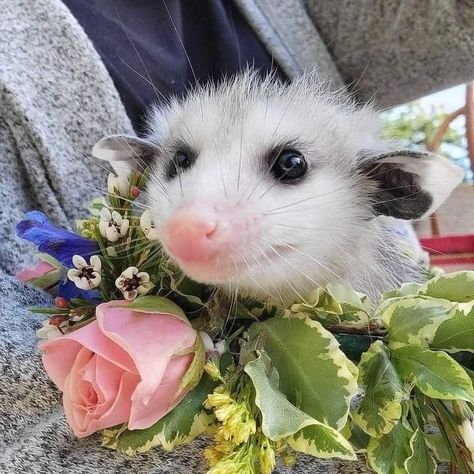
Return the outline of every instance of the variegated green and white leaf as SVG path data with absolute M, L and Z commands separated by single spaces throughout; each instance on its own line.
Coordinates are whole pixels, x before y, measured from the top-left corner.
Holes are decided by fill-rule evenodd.
M 387 434 L 377 437 L 372 437 L 369 442 L 367 449 L 367 458 L 369 466 L 378 474 L 407 474 L 405 467 L 405 462 L 411 454 L 410 445 L 410 440 L 412 436 L 412 432 L 400 422 Z
M 265 350 L 280 375 L 280 389 L 292 404 L 322 423 L 341 430 L 346 422 L 351 400 L 358 390 L 353 364 L 349 362 L 331 333 L 324 329 L 321 324 L 300 313 L 299 317 L 272 318 L 264 322 L 254 323 L 249 329 L 250 340 L 257 338 L 261 339 Z
M 356 327 L 367 327 L 371 313 L 371 301 L 367 296 L 341 284 L 331 284 L 324 288 L 318 288 L 312 291 L 305 299 L 304 303 L 292 305 L 291 311 L 295 313 L 305 313 L 313 318 L 329 324 L 339 324 L 350 325 Z
M 383 302 L 394 298 L 398 298 L 402 297 L 403 298 L 412 297 L 418 294 L 425 289 L 425 284 L 423 283 L 407 282 L 409 283 L 403 283 L 400 288 L 393 290 L 387 291 L 389 292 L 384 293 L 380 301 Z
M 466 303 L 470 302 L 474 300 L 474 271 L 460 271 L 437 276 L 428 282 L 423 293 L 433 298 L 445 299 L 453 302 Z
M 417 346 L 406 346 L 392 351 L 392 360 L 398 372 L 402 378 L 409 383 L 413 383 L 421 392 L 430 397 L 438 399 L 455 400 L 463 400 L 474 402 L 474 392 L 472 383 L 470 378 L 461 365 L 444 352 L 436 352 Z
M 305 427 L 315 423 L 315 420 L 289 402 L 285 395 L 279 389 L 279 377 L 277 369 L 271 364 L 271 360 L 265 352 L 261 352 L 256 359 L 246 364 L 244 371 L 251 377 L 256 393 L 255 402 L 262 415 L 262 432 L 269 438 L 276 441 L 293 434 Z
M 405 461 L 405 469 L 408 474 L 435 474 L 437 469 L 437 464 L 436 462 L 428 450 L 423 434 L 419 429 L 417 429 L 410 440 L 410 456 Z
M 453 313 L 453 317 L 442 323 L 437 330 L 430 344 L 431 348 L 444 350 L 448 352 L 456 352 L 463 351 L 474 352 L 474 302 L 459 304 L 458 307 Z
M 364 388 L 365 394 L 363 399 L 353 417 L 354 422 L 368 434 L 372 436 L 377 436 L 388 433 L 400 420 L 402 412 L 401 402 L 407 395 L 404 389 L 404 385 L 390 359 L 389 349 L 380 341 L 373 343 L 367 352 L 362 355 L 359 365 L 359 385 Z
M 214 418 L 205 411 L 203 404 L 207 397 L 214 389 L 216 385 L 207 374 L 204 374 L 199 384 L 168 414 L 149 428 L 141 430 L 113 429 L 104 431 L 103 445 L 110 448 L 115 449 L 128 455 L 132 455 L 145 452 L 156 446 L 161 446 L 169 452 L 179 445 L 186 444 L 206 430 L 209 425 L 213 423 Z
M 345 436 L 349 441 L 356 453 L 365 453 L 370 439 L 370 436 L 357 425 L 353 421 L 350 426 L 350 437 Z
M 339 458 L 349 460 L 356 460 L 356 455 L 351 445 L 340 432 L 322 423 L 316 422 L 315 424 L 305 427 L 296 434 L 287 438 L 286 441 L 294 450 L 320 458 L 326 459 L 333 458 Z
M 436 331 L 442 323 L 454 315 L 452 310 L 455 305 L 448 301 L 416 298 L 396 302 L 387 308 L 382 317 L 389 333 L 389 346 L 394 349 L 408 345 L 419 345 L 427 347 L 429 342 L 434 338 Z
M 427 445 L 431 450 L 438 461 L 445 462 L 450 462 L 453 458 L 446 440 L 440 432 L 436 433 L 424 433 L 425 441 Z

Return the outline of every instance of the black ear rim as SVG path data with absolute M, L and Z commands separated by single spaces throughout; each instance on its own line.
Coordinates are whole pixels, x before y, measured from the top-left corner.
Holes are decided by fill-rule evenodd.
M 410 159 L 415 158 L 415 159 L 424 158 L 430 156 L 430 152 L 422 151 L 402 149 L 398 150 L 382 152 L 378 152 L 373 150 L 363 150 L 358 153 L 357 159 L 359 168 L 362 169 L 370 167 L 375 163 L 383 159 L 397 156 L 397 157 Z

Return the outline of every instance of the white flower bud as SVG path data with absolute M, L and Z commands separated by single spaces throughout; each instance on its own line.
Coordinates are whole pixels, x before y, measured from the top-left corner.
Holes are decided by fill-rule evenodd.
M 109 173 L 107 181 L 107 185 L 108 193 L 112 195 L 118 195 L 122 197 L 126 197 L 129 192 L 129 186 L 128 179 L 123 176 L 116 176 L 112 173 Z

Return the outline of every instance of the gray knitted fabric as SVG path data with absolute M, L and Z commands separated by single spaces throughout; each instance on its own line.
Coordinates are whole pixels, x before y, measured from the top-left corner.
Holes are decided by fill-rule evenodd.
M 130 123 L 107 71 L 79 25 L 59 0 L 0 0 L 0 240 L 0 473 L 175 473 L 200 473 L 206 470 L 201 454 L 205 440 L 198 440 L 193 446 L 181 448 L 170 455 L 158 449 L 131 459 L 100 447 L 99 437 L 76 440 L 65 424 L 59 393 L 48 380 L 42 368 L 36 345 L 35 331 L 40 325 L 41 318 L 30 313 L 26 308 L 48 304 L 49 296 L 18 282 L 11 276 L 19 267 L 32 262 L 32 247 L 15 238 L 14 227 L 26 210 L 41 209 L 58 225 L 71 227 L 74 219 L 81 216 L 89 200 L 103 188 L 105 173 L 98 164 L 82 157 L 103 134 L 132 132 Z M 283 41 L 271 33 L 269 17 L 255 15 L 250 21 L 256 27 L 267 28 L 267 45 L 289 72 L 305 69 L 320 58 L 321 76 L 333 76 L 335 85 L 340 84 L 340 79 L 325 47 L 299 1 L 281 1 L 274 11 L 283 12 L 291 6 L 293 15 L 299 18 L 298 28 L 284 31 L 293 39 Z M 345 473 L 366 472 L 365 463 L 323 462 L 301 456 L 294 470 L 279 468 L 279 473 Z M 295 53 L 300 28 L 308 36 L 300 55 Z M 334 51 L 334 44 L 329 44 L 328 51 Z
M 334 75 L 334 87 L 343 82 L 352 86 L 362 101 L 374 99 L 378 105 L 385 107 L 403 103 L 439 90 L 474 79 L 474 2 L 468 0 L 234 0 L 252 24 L 263 41 L 291 76 L 301 73 L 304 69 L 315 66 L 323 78 L 330 76 L 337 70 L 340 76 Z

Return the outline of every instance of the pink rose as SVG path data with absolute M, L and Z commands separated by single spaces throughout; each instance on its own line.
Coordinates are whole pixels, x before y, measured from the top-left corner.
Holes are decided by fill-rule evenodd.
M 49 263 L 45 261 L 42 261 L 35 265 L 35 266 L 24 269 L 17 273 L 16 278 L 21 281 L 26 282 L 39 278 L 52 271 L 57 270 L 54 266 Z
M 72 332 L 40 344 L 43 354 L 43 362 L 49 376 L 63 393 L 63 401 L 66 417 L 71 428 L 78 437 L 85 437 L 99 430 L 127 422 L 129 430 L 144 429 L 155 423 L 175 407 L 193 386 L 184 387 L 182 381 L 195 356 L 202 358 L 201 369 L 204 364 L 204 351 L 197 352 L 197 334 L 185 317 L 170 313 L 129 308 L 129 304 L 122 301 L 113 301 L 99 305 L 96 309 L 96 320 Z M 158 301 L 159 297 L 148 297 L 150 301 Z

